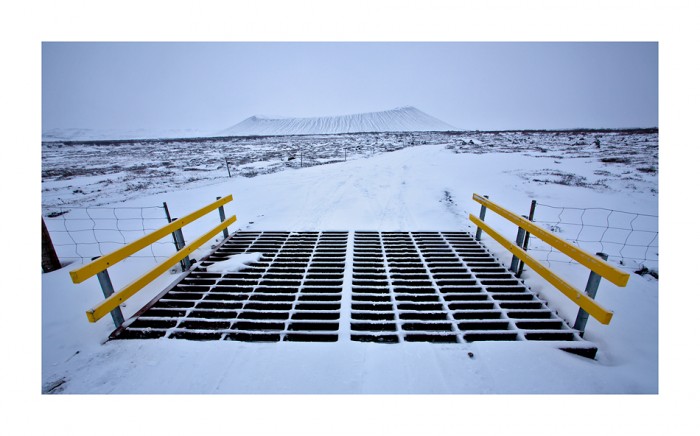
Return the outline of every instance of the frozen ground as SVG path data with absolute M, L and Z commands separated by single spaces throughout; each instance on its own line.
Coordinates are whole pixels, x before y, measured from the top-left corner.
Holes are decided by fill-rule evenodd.
M 438 144 L 460 153 L 476 154 L 515 153 L 542 158 L 541 171 L 532 175 L 528 169 L 515 169 L 513 174 L 525 180 L 534 179 L 535 185 L 551 183 L 584 186 L 594 190 L 656 192 L 655 176 L 658 169 L 658 135 L 647 131 L 607 132 L 425 132 L 218 138 L 68 142 L 44 142 L 42 146 L 42 203 L 45 213 L 56 212 L 62 206 L 94 206 L 176 190 L 218 183 L 229 177 L 251 177 L 292 169 L 372 157 L 377 154 L 420 145 Z M 596 163 L 588 173 L 572 175 L 571 162 L 589 160 Z M 596 140 L 602 145 L 597 149 Z
M 158 206 L 166 200 L 172 213 L 180 216 L 231 192 L 235 200 L 225 209 L 239 218 L 233 229 L 262 230 L 473 230 L 467 219 L 468 213 L 478 214 L 478 205 L 470 199 L 473 192 L 482 193 L 509 209 L 527 213 L 532 198 L 549 204 L 605 208 L 657 215 L 657 135 L 653 133 L 511 133 L 372 135 L 233 140 L 233 155 L 260 174 L 253 177 L 228 177 L 225 167 L 205 151 L 208 144 L 227 145 L 216 141 L 143 144 L 44 144 L 43 215 L 60 214 L 59 220 L 79 212 L 59 205 L 115 205 L 122 208 Z M 87 322 L 84 312 L 102 299 L 96 278 L 74 286 L 67 273 L 79 263 L 42 276 L 42 393 L 629 393 L 658 393 L 658 282 L 653 276 L 632 274 L 626 289 L 603 281 L 596 300 L 616 313 L 609 327 L 590 319 L 586 336 L 600 347 L 597 360 L 590 360 L 532 343 L 475 343 L 460 345 L 411 344 L 389 345 L 340 342 L 332 344 L 204 342 L 161 340 L 105 341 L 113 327 L 108 316 L 94 325 Z M 545 297 L 564 319 L 572 322 L 577 308 L 526 268 L 524 278 L 531 288 Z M 153 258 L 128 260 L 109 270 L 116 288 L 121 288 L 140 272 L 153 267 Z M 125 317 L 131 315 L 177 276 L 167 273 L 123 306 Z M 305 141 L 305 168 L 294 168 L 288 161 L 270 157 L 292 144 Z M 184 168 L 201 168 L 197 171 L 171 170 L 170 184 L 153 181 L 151 167 L 166 157 Z M 584 287 L 587 273 L 573 264 L 552 262 L 552 267 L 578 287 Z M 324 153 L 331 154 L 338 143 L 349 146 L 357 143 L 347 162 L 320 165 Z M 184 230 L 189 241 L 219 220 L 214 214 Z M 492 215 L 485 220 L 508 236 L 515 233 L 513 226 Z M 511 258 L 488 236 L 484 243 L 506 263 Z M 368 151 L 372 138 L 381 140 L 374 154 Z M 188 177 L 200 177 L 206 183 L 188 182 Z M 144 184 L 138 189 L 128 189 L 129 184 Z M 622 266 L 632 272 L 638 264 Z M 398 141 L 412 138 L 417 145 Z
M 101 205 L 106 203 L 141 197 L 146 193 L 171 192 L 175 189 L 208 185 L 220 182 L 229 177 L 250 177 L 292 169 L 370 157 L 381 152 L 391 151 L 418 144 L 443 143 L 447 138 L 441 134 L 421 133 L 376 133 L 377 134 L 244 137 L 167 140 L 67 142 L 44 142 L 42 148 L 42 203 L 44 207 Z

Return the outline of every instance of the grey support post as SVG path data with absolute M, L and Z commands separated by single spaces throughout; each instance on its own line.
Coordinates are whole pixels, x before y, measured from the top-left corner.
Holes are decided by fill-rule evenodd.
M 486 206 L 482 205 L 480 210 L 479 219 L 483 221 L 485 218 L 486 210 Z M 482 230 L 481 228 L 477 226 L 477 228 L 475 238 L 478 242 L 479 241 L 481 240 L 481 236 Z M 484 194 L 484 198 L 489 198 L 489 196 L 485 195 Z
M 176 241 L 176 245 L 179 251 L 185 247 L 185 242 L 183 233 L 181 228 L 174 231 L 173 234 Z M 188 255 L 182 259 L 181 264 L 183 272 L 187 270 L 191 267 L 192 263 Z
M 111 296 L 114 292 L 113 286 L 107 270 L 106 269 L 97 274 L 98 280 L 102 289 L 104 297 L 107 298 Z M 114 323 L 117 328 L 121 326 L 124 322 L 123 315 L 119 306 L 118 306 L 110 312 Z M 99 256 L 92 259 L 93 260 L 99 258 Z
M 529 214 L 528 219 L 531 223 L 534 219 L 534 214 L 536 206 L 536 200 L 532 200 Z M 530 237 L 530 233 L 526 232 L 522 248 L 526 251 L 528 250 Z M 516 277 L 520 278 L 522 274 L 524 267 L 524 262 L 520 262 L 518 270 L 516 274 Z
M 516 245 L 522 249 L 526 231 L 522 228 L 518 226 L 518 230 L 516 238 Z M 511 263 L 509 270 L 512 272 L 517 272 L 520 260 L 516 255 L 513 255 Z
M 223 222 L 226 220 L 225 213 L 224 209 L 222 204 L 218 209 L 221 222 Z M 228 238 L 229 235 L 228 228 L 224 228 L 223 230 L 223 234 L 224 238 Z M 221 199 L 221 197 L 217 197 L 217 200 Z
M 185 245 L 184 236 L 181 229 L 176 229 L 172 234 L 173 239 L 176 251 L 180 251 Z M 188 256 L 180 261 L 181 269 L 183 272 L 190 268 L 191 264 L 191 261 Z M 168 222 L 170 223 L 176 220 L 178 218 L 171 218 L 168 207 L 166 202 L 163 202 L 163 206 L 165 211 Z
M 601 280 L 601 276 L 591 270 L 585 290 L 585 292 L 591 299 L 595 299 L 599 285 Z M 573 328 L 581 332 L 581 336 L 582 338 L 589 316 L 589 314 L 581 308 L 580 308 Z M 595 254 L 607 262 L 608 255 L 604 253 L 596 253 Z

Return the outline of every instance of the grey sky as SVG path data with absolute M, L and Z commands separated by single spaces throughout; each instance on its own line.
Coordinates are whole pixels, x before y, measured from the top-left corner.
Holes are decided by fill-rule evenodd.
M 237 43 L 44 43 L 42 49 L 42 129 L 74 127 L 100 129 L 196 129 L 218 132 L 255 114 L 301 117 L 339 115 L 384 110 L 409 104 L 459 128 L 484 130 L 495 129 L 658 127 L 658 43 Z

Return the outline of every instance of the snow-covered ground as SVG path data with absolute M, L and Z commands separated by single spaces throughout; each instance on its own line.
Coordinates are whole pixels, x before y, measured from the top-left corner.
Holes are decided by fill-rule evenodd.
M 381 152 L 396 150 L 418 144 L 445 143 L 450 137 L 439 133 L 408 133 L 400 132 L 350 135 L 326 135 L 216 138 L 161 140 L 58 142 L 44 142 L 42 148 L 42 203 L 45 209 L 54 206 L 94 206 L 142 197 L 145 193 L 168 192 L 183 188 L 219 183 L 230 176 L 250 177 L 291 169 L 369 157 Z M 52 207 L 51 212 L 61 211 Z
M 636 190 L 657 192 L 656 175 L 658 168 L 658 135 L 643 131 L 613 132 L 580 132 L 390 132 L 378 133 L 244 137 L 114 141 L 52 141 L 42 143 L 42 203 L 45 213 L 60 212 L 60 206 L 98 206 L 142 197 L 146 194 L 171 192 L 175 190 L 219 183 L 230 176 L 252 177 L 286 170 L 366 158 L 382 153 L 420 145 L 439 144 L 459 153 L 478 154 L 519 153 L 542 158 L 544 166 L 533 169 L 517 168 L 513 174 L 539 185 L 548 183 L 584 186 L 594 190 Z M 569 168 L 573 162 L 584 159 L 599 162 L 586 173 L 574 176 Z
M 173 216 L 181 216 L 229 193 L 235 197 L 225 212 L 239 216 L 233 230 L 451 230 L 475 232 L 466 216 L 479 213 L 479 205 L 470 199 L 473 193 L 484 194 L 503 206 L 526 215 L 532 199 L 548 204 L 584 208 L 605 208 L 658 216 L 657 141 L 656 133 L 474 133 L 457 136 L 434 134 L 389 146 L 396 137 L 390 137 L 372 153 L 359 145 L 346 161 L 324 164 L 319 157 L 333 149 L 336 136 L 306 138 L 304 159 L 315 166 L 299 168 L 265 156 L 267 152 L 243 141 L 236 156 L 249 156 L 249 165 L 256 165 L 257 175 L 229 177 L 221 160 L 218 177 L 199 183 L 186 178 L 210 172 L 205 161 L 198 171 L 173 171 L 171 188 L 149 183 L 155 162 L 166 157 L 195 169 L 195 160 L 212 158 L 202 143 L 188 144 L 176 153 L 176 145 L 133 144 L 44 144 L 43 214 L 61 213 L 59 220 L 78 212 L 59 205 L 108 205 L 120 207 L 152 207 L 167 202 Z M 114 327 L 109 316 L 92 325 L 86 321 L 85 311 L 103 299 L 96 278 L 75 286 L 67 273 L 79 265 L 77 261 L 57 271 L 42 275 L 42 391 L 46 393 L 590 393 L 658 393 L 658 281 L 650 275 L 633 274 L 624 289 L 602 281 L 596 300 L 616 313 L 609 327 L 589 319 L 585 337 L 600 347 L 595 361 L 530 342 L 476 342 L 462 345 L 336 343 L 278 343 L 196 342 L 181 340 L 137 340 L 104 342 Z M 527 268 L 523 277 L 566 321 L 573 322 L 577 307 Z M 153 266 L 155 259 L 132 259 L 109 269 L 116 289 Z M 121 309 L 129 317 L 178 276 L 166 273 L 130 300 Z M 551 262 L 553 269 L 582 290 L 588 273 L 572 263 Z M 217 213 L 185 228 L 186 240 L 192 240 L 219 221 Z M 120 170 L 105 178 L 125 177 L 107 185 L 100 180 L 99 158 L 106 155 Z M 515 235 L 515 227 L 489 212 L 485 220 L 506 235 Z M 92 153 L 82 159 L 82 174 L 59 175 L 80 153 Z M 506 264 L 511 256 L 488 236 L 484 243 Z M 144 168 L 123 170 L 134 150 L 139 150 L 137 161 Z M 371 140 L 372 135 L 341 136 L 346 144 Z M 293 143 L 300 138 L 281 137 L 272 144 Z M 619 266 L 632 272 L 641 265 L 631 262 Z M 563 237 L 576 238 L 576 232 L 561 228 Z M 652 269 L 658 272 L 654 248 Z M 110 189 L 91 194 L 106 185 Z M 130 190 L 128 182 L 141 187 Z

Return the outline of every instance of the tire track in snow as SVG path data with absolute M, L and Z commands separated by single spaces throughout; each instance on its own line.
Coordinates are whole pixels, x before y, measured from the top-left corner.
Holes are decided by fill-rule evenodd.
M 359 193 L 358 198 L 366 212 L 366 222 L 361 227 L 362 229 L 379 230 L 401 230 L 407 228 L 415 222 L 412 211 L 406 201 L 406 182 L 409 172 L 409 167 L 406 162 L 411 158 L 407 157 L 398 161 L 394 160 L 388 163 L 383 159 L 372 162 L 371 169 L 363 174 L 353 174 L 353 188 Z
M 292 196 L 285 196 L 284 200 L 289 202 L 287 217 L 295 219 L 289 219 L 286 224 L 288 228 L 299 231 L 312 231 L 331 230 L 324 226 L 324 219 L 329 213 L 334 212 L 345 196 L 350 175 L 342 178 L 334 177 L 330 186 L 328 177 L 324 174 L 304 174 L 297 186 L 291 187 L 290 191 L 296 194 Z M 338 224 L 331 227 L 339 228 Z

